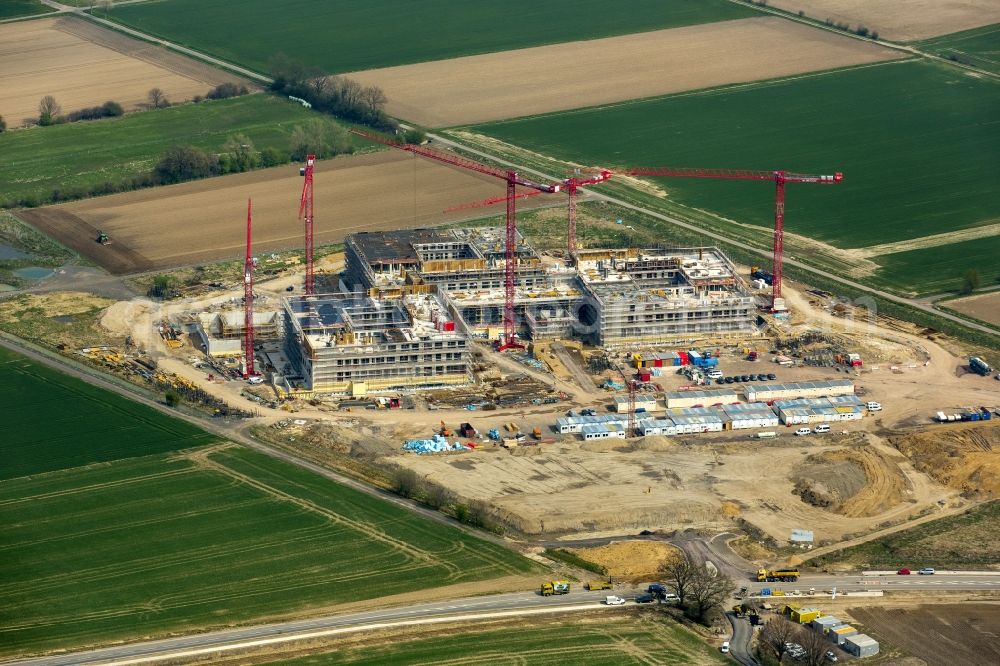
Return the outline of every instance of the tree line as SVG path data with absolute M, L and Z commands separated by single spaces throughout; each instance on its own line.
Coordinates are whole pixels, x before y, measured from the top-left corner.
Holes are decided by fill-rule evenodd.
M 0 199 L 0 207 L 29 207 L 135 190 L 160 185 L 171 184 L 213 176 L 244 172 L 258 168 L 265 168 L 304 160 L 307 154 L 314 154 L 319 158 L 328 158 L 339 154 L 350 153 L 354 150 L 349 133 L 343 128 L 328 119 L 316 118 L 308 120 L 292 129 L 286 149 L 267 147 L 259 151 L 248 136 L 239 132 L 228 137 L 220 152 L 212 153 L 191 145 L 174 145 L 166 150 L 151 170 L 120 181 L 105 181 L 89 185 L 56 187 L 44 195 L 31 194 L 15 198 Z
M 271 58 L 269 68 L 273 80 L 269 87 L 271 91 L 284 95 L 296 97 L 306 101 L 315 109 L 348 121 L 370 126 L 379 130 L 395 133 L 398 129 L 398 123 L 387 115 L 384 110 L 387 99 L 382 89 L 376 86 L 363 86 L 356 81 L 342 76 L 327 76 L 319 69 L 292 59 L 280 52 Z

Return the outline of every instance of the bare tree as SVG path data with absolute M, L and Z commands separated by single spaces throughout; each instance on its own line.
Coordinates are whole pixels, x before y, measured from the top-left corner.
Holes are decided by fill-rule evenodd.
M 50 125 L 61 112 L 61 107 L 52 95 L 46 95 L 39 101 L 39 124 L 44 125 Z
M 678 603 L 681 607 L 685 605 L 689 597 L 695 573 L 694 567 L 684 558 L 681 558 L 667 562 L 660 567 L 660 572 L 666 577 L 667 581 L 673 589 L 678 598 Z
M 338 82 L 340 89 L 340 94 L 343 101 L 349 105 L 356 106 L 363 104 L 363 88 L 357 81 L 341 77 L 338 77 Z
M 381 88 L 377 86 L 367 86 L 362 91 L 362 98 L 365 104 L 368 106 L 372 113 L 376 113 L 381 110 L 388 101 L 386 96 Z
M 779 616 L 771 619 L 764 625 L 759 634 L 758 641 L 762 649 L 765 649 L 775 656 L 779 664 L 786 650 L 785 644 L 789 643 L 796 633 L 796 627 L 783 616 Z
M 733 595 L 736 589 L 736 585 L 732 579 L 713 570 L 709 570 L 704 564 L 693 567 L 693 573 L 689 595 L 689 602 L 686 606 L 686 611 L 691 618 L 703 623 L 729 598 Z
M 170 105 L 170 103 L 164 91 L 157 87 L 150 89 L 148 93 L 149 106 L 152 108 L 164 108 Z
M 796 641 L 800 644 L 805 652 L 804 659 L 806 666 L 821 666 L 826 663 L 826 654 L 829 650 L 831 643 L 818 631 L 809 629 L 804 627 L 800 627 Z

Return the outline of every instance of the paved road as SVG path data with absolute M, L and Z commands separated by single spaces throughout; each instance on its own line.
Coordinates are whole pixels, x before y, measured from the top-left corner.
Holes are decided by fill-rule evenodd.
M 298 640 L 300 635 L 327 630 L 355 627 L 359 629 L 375 624 L 382 625 L 409 622 L 419 619 L 453 617 L 455 621 L 482 613 L 509 611 L 531 614 L 546 609 L 556 612 L 608 609 L 600 603 L 608 593 L 574 590 L 570 595 L 544 598 L 533 592 L 513 593 L 420 604 L 396 608 L 327 616 L 287 622 L 223 630 L 168 639 L 123 645 L 81 652 L 5 662 L 6 666 L 62 666 L 83 664 L 118 663 L 145 657 L 165 660 L 173 653 L 205 648 L 220 649 L 227 646 L 261 639 Z
M 730 641 L 730 656 L 736 661 L 744 666 L 760 666 L 758 661 L 754 657 L 752 653 L 750 643 L 753 633 L 753 628 L 748 619 L 736 617 L 732 612 L 727 612 L 726 615 L 732 627 L 733 631 Z

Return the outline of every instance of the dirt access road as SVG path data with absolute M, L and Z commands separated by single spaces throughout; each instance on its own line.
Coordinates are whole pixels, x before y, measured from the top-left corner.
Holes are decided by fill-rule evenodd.
M 438 127 L 477 123 L 611 103 L 685 91 L 893 59 L 905 55 L 893 50 L 776 17 L 760 17 L 683 27 L 587 41 L 574 42 L 351 73 L 345 75 L 364 84 L 383 87 L 389 100 L 387 110 L 390 114 L 425 126 Z M 583 76 L 564 76 L 557 73 L 567 67 L 578 69 Z

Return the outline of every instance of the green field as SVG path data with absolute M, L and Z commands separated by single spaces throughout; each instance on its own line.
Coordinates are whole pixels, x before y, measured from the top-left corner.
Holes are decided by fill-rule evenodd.
M 1000 500 L 994 500 L 958 515 L 936 520 L 849 548 L 837 551 L 808 560 L 808 566 L 823 567 L 846 565 L 863 570 L 888 570 L 906 567 L 912 570 L 927 566 L 942 569 L 984 569 L 1000 561 L 1000 544 L 995 537 L 1000 525 Z
M 44 5 L 38 0 L 3 0 L 0 4 L 0 20 L 19 17 L 50 13 L 54 10 Z
M 921 50 L 947 58 L 953 58 L 962 63 L 1000 74 L 1000 24 L 991 25 L 920 41 L 913 44 Z
M 0 401 L 4 406 L 4 435 L 0 440 L 0 455 L 4 462 L 0 474 L 2 480 L 109 461 L 166 452 L 203 445 L 217 438 L 181 421 L 169 417 L 157 411 L 50 369 L 0 347 Z
M 319 116 L 297 104 L 271 95 L 255 94 L 231 99 L 190 104 L 159 110 L 131 114 L 118 118 L 0 133 L 0 182 L 6 183 L 0 198 L 0 206 L 28 195 L 43 196 L 58 188 L 84 187 L 109 181 L 116 183 L 151 170 L 168 147 L 178 144 L 192 145 L 210 152 L 219 152 L 230 135 L 242 133 L 249 137 L 257 150 L 270 147 L 288 151 L 290 133 L 295 126 Z
M 845 172 L 845 180 L 836 186 L 788 185 L 785 228 L 848 249 L 983 225 L 1000 219 L 1000 127 L 995 110 L 1000 107 L 1000 82 L 974 78 L 957 69 L 921 61 L 909 62 L 877 65 L 748 86 L 705 91 L 484 125 L 471 129 L 556 158 L 588 165 L 617 166 L 653 165 L 774 169 L 818 173 Z M 773 186 L 763 183 L 676 178 L 659 180 L 673 202 L 710 210 L 734 220 L 769 227 L 773 224 Z M 995 258 L 980 256 L 962 263 L 988 275 L 996 271 Z M 936 255 L 945 263 L 966 255 L 960 247 L 936 247 Z M 956 284 L 962 274 L 948 272 L 924 276 Z
M 331 482 L 309 472 L 242 448 L 207 453 L 200 451 L 187 457 L 159 455 L 5 481 L 0 486 L 0 521 L 6 526 L 0 539 L 0 586 L 6 603 L 0 626 L 1 653 L 30 652 L 212 627 L 306 612 L 340 603 L 532 571 L 537 566 L 507 549 L 418 517 L 401 508 Z
M 26 654 L 289 616 L 330 608 L 336 604 L 509 575 L 542 573 L 538 565 L 505 548 L 416 515 L 403 508 L 333 482 L 306 470 L 233 445 L 203 446 L 215 438 L 171 418 L 0 349 L 0 397 L 5 407 L 4 470 L 0 485 L 0 590 L 5 602 L 0 615 L 0 656 Z
M 534 620 L 529 624 L 500 628 L 451 628 L 448 635 L 394 638 L 391 642 L 380 641 L 378 635 L 367 637 L 363 643 L 346 641 L 327 653 L 269 663 L 293 666 L 329 666 L 364 663 L 388 666 L 410 664 L 516 664 L 526 666 L 596 666 L 626 664 L 691 664 L 706 665 L 731 663 L 688 629 L 648 613 L 643 616 L 619 612 L 581 618 L 574 620 Z
M 905 291 L 910 285 L 920 284 L 920 293 L 939 293 L 958 290 L 961 286 L 964 273 L 969 268 L 976 268 L 983 287 L 996 286 L 1000 280 L 1000 235 L 957 243 L 942 247 L 933 247 L 879 256 L 874 258 L 882 267 L 876 274 L 876 279 L 886 286 Z
M 317 3 L 310 0 L 288 0 L 278 3 L 261 0 L 245 0 L 235 13 L 229 0 L 170 0 L 115 7 L 111 17 L 141 30 L 264 72 L 272 55 L 281 52 L 331 73 L 338 73 L 578 40 L 582 40 L 759 15 L 754 10 L 721 0 L 631 0 L 626 3 L 610 3 L 603 0 L 556 0 L 510 4 L 461 0 L 392 0 L 346 1 Z

